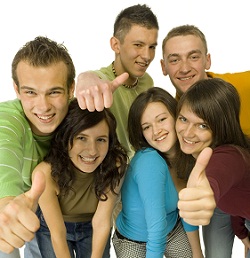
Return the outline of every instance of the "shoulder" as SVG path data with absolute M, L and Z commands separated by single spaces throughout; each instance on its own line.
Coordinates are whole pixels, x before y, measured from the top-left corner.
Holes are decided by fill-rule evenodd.
M 166 163 L 162 156 L 154 149 L 152 148 L 147 148 L 137 151 L 131 161 L 131 165 L 135 166 L 137 165 L 141 167 L 149 168 L 159 166 L 166 166 Z

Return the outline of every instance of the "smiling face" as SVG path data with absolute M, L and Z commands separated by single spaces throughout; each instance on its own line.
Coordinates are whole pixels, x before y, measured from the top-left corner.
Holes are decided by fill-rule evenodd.
M 74 83 L 70 89 L 67 88 L 67 68 L 65 64 L 61 62 L 45 67 L 35 67 L 21 60 L 17 67 L 17 74 L 19 85 L 13 84 L 18 98 L 22 104 L 24 112 L 29 122 L 31 128 L 34 133 L 38 135 L 48 135 L 54 132 L 54 131 L 62 121 L 68 110 L 68 101 L 73 95 Z
M 108 152 L 109 144 L 109 128 L 106 121 L 102 120 L 102 121 L 92 127 L 82 131 L 74 137 L 73 144 L 72 148 L 69 148 L 69 155 L 72 161 L 77 168 L 84 172 L 89 173 L 93 172 L 103 161 L 106 156 Z
M 176 130 L 178 139 L 180 143 L 180 147 L 183 152 L 187 154 L 191 154 L 195 158 L 197 158 L 200 152 L 206 147 L 210 146 L 212 142 L 212 132 L 211 130 L 204 120 L 200 118 L 195 114 L 192 111 L 188 106 L 184 104 L 181 109 L 176 122 Z
M 115 51 L 116 55 L 115 64 L 116 73 L 119 75 L 124 72 L 129 73 L 129 78 L 126 82 L 126 84 L 131 84 L 135 82 L 135 78 L 142 77 L 145 73 L 150 64 L 153 60 L 155 56 L 155 52 L 157 44 L 158 30 L 156 29 L 148 29 L 144 27 L 137 25 L 133 25 L 129 31 L 125 36 L 122 42 L 118 39 L 112 36 L 111 43 L 111 48 Z
M 161 62 L 162 70 L 164 75 L 169 75 L 170 79 L 172 83 L 176 89 L 178 95 L 181 96 L 192 85 L 199 80 L 208 78 L 205 71 L 209 69 L 211 65 L 210 55 L 206 53 L 205 47 L 200 38 L 196 36 L 192 35 L 187 35 L 185 36 L 176 36 L 169 39 L 166 43 L 164 49 L 164 58 Z
M 164 104 L 160 102 L 150 102 L 147 106 L 141 117 L 141 124 L 143 135 L 148 143 L 154 148 L 165 154 L 174 155 L 174 147 L 177 139 L 175 129 L 175 121 Z

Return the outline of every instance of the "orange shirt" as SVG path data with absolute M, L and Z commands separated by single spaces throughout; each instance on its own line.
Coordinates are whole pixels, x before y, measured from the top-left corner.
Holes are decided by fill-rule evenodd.
M 240 96 L 241 102 L 241 106 L 240 121 L 242 129 L 245 134 L 250 136 L 250 71 L 246 71 L 244 72 L 234 73 L 230 73 L 220 74 L 211 72 L 207 72 L 208 77 L 215 78 L 220 78 L 232 84 L 237 90 Z

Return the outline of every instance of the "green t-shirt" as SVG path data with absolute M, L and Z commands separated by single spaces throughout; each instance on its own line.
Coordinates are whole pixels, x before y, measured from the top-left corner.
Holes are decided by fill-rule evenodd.
M 31 175 L 34 168 L 38 163 L 42 161 L 48 150 L 50 145 L 51 136 L 37 136 L 33 134 L 25 115 L 20 101 L 17 99 L 0 103 L 0 198 L 11 196 L 16 196 L 30 189 L 31 185 Z
M 143 77 L 139 78 L 137 86 L 131 89 L 126 88 L 122 86 L 118 87 L 115 91 L 113 95 L 113 103 L 110 109 L 114 115 L 116 119 L 117 123 L 117 132 L 118 138 L 120 142 L 126 149 L 130 158 L 133 156 L 134 152 L 129 142 L 127 128 L 127 123 L 129 110 L 132 104 L 135 99 L 140 93 L 145 91 L 153 86 L 153 79 L 146 72 Z M 107 67 L 104 67 L 99 70 L 94 71 L 100 78 L 108 80 L 114 80 L 115 76 L 112 70 L 112 64 Z

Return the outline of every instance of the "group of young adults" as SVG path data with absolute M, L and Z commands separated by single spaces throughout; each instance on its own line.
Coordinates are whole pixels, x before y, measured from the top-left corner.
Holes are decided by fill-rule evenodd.
M 197 226 L 202 224 L 206 258 L 230 258 L 235 234 L 243 241 L 247 253 L 250 246 L 247 229 L 243 224 L 249 224 L 250 211 L 247 205 L 250 183 L 249 158 L 249 139 L 244 135 L 250 135 L 250 109 L 248 100 L 250 96 L 250 71 L 232 74 L 217 74 L 209 72 L 211 59 L 204 34 L 194 25 L 185 25 L 174 28 L 168 33 L 162 44 L 163 58 L 160 62 L 163 74 L 168 75 L 176 90 L 176 99 L 164 90 L 155 86 L 153 80 L 146 71 L 155 56 L 159 28 L 157 18 L 148 6 L 138 4 L 122 10 L 114 22 L 114 32 L 110 42 L 115 58 L 111 64 L 98 70 L 81 73 L 78 77 L 74 100 L 75 80 L 75 68 L 66 47 L 45 37 L 38 37 L 24 45 L 16 54 L 12 63 L 12 76 L 17 99 L 0 103 L 0 257 L 20 257 L 18 249 L 25 244 L 25 257 L 110 257 L 110 240 L 112 232 L 112 212 L 114 219 L 114 234 L 112 238 L 117 257 L 190 257 L 203 258 Z M 121 203 L 119 195 L 121 187 Z

